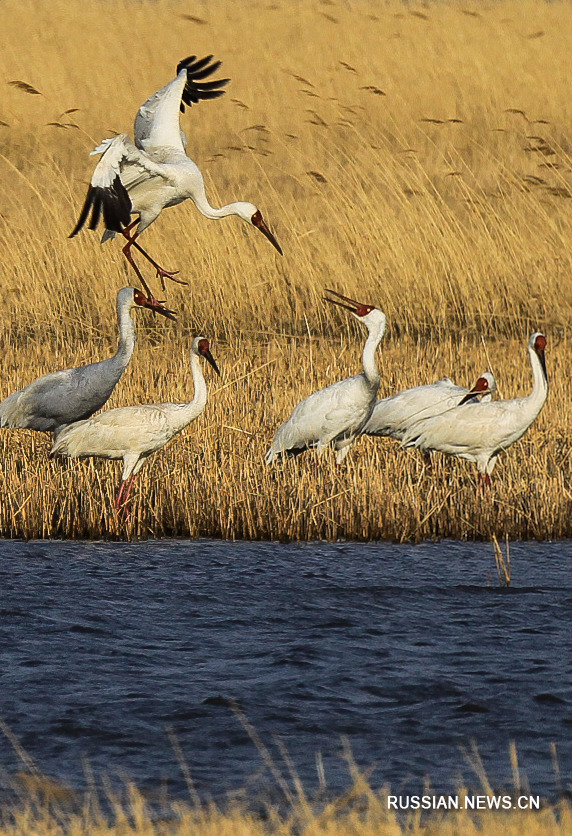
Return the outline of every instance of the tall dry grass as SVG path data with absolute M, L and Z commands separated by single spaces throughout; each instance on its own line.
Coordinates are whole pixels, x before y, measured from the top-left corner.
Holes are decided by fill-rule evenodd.
M 83 3 L 6 0 L 0 9 L 5 48 L 0 55 L 0 249 L 4 271 L 0 344 L 4 362 L 1 397 L 45 372 L 105 357 L 116 342 L 113 308 L 116 289 L 133 281 L 116 241 L 101 247 L 93 232 L 68 240 L 95 162 L 87 153 L 110 131 L 129 131 L 138 104 L 172 77 L 177 60 L 189 54 L 216 54 L 231 82 L 223 99 L 193 107 L 182 119 L 190 154 L 203 169 L 212 203 L 242 198 L 257 202 L 283 247 L 284 258 L 237 218 L 209 223 L 187 204 L 165 212 L 145 236 L 144 245 L 167 268 L 179 268 L 189 287 L 168 286 L 168 304 L 180 313 L 177 325 L 150 322 L 140 315 L 138 351 L 108 406 L 191 398 L 186 352 L 193 333 L 209 335 L 225 379 L 211 382 L 211 400 L 204 416 L 143 470 L 130 523 L 118 523 L 110 509 L 118 466 L 104 462 L 64 464 L 47 460 L 48 439 L 24 431 L 1 434 L 0 535 L 72 537 L 171 535 L 292 538 L 337 537 L 411 539 L 444 536 L 570 537 L 570 333 L 572 294 L 572 187 L 568 131 L 572 121 L 567 65 L 572 23 L 567 4 L 505 0 L 490 6 L 453 2 L 414 6 L 396 2 L 205 3 L 115 1 Z M 526 391 L 530 384 L 525 344 L 529 332 L 542 329 L 549 337 L 550 398 L 538 424 L 498 465 L 492 497 L 477 497 L 472 469 L 466 462 L 443 461 L 429 475 L 414 453 L 402 453 L 391 442 L 360 440 L 343 469 L 309 455 L 268 471 L 262 455 L 277 425 L 311 390 L 357 371 L 363 336 L 355 323 L 320 303 L 323 289 L 331 286 L 383 308 L 391 324 L 381 351 L 382 395 L 448 374 L 467 384 L 487 366 L 480 336 L 484 336 L 504 398 Z
M 542 810 L 464 810 L 465 798 L 479 794 L 460 787 L 458 794 L 460 809 L 427 813 L 421 811 L 398 813 L 388 807 L 388 788 L 376 792 L 364 775 L 354 769 L 352 786 L 341 796 L 314 800 L 307 797 L 299 782 L 288 805 L 268 804 L 255 813 L 243 800 L 220 807 L 212 804 L 159 801 L 150 804 L 134 786 L 127 786 L 122 796 L 110 793 L 102 801 L 93 790 L 82 797 L 67 788 L 41 776 L 21 774 L 15 784 L 20 800 L 12 806 L 5 806 L 0 822 L 0 836 L 115 836 L 265 836 L 327 836 L 459 836 L 490 836 L 501 833 L 505 836 L 567 836 L 572 826 L 572 811 L 569 800 L 543 805 Z M 515 804 L 522 792 L 514 792 L 512 796 Z M 482 796 L 490 796 L 494 793 L 489 786 Z M 434 793 L 427 787 L 429 798 Z

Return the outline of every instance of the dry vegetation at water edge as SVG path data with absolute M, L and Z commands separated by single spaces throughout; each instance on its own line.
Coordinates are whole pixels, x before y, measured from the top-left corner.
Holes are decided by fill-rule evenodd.
M 545 806 L 539 811 L 520 810 L 506 811 L 466 811 L 461 809 L 438 813 L 410 813 L 399 816 L 388 808 L 387 793 L 374 791 L 360 774 L 354 776 L 354 784 L 345 795 L 318 803 L 309 801 L 301 787 L 291 805 L 285 810 L 269 804 L 262 812 L 254 813 L 241 801 L 220 808 L 212 804 L 191 806 L 182 802 L 165 802 L 151 808 L 135 787 L 127 787 L 123 799 L 111 798 L 104 803 L 105 813 L 95 795 L 79 798 L 65 788 L 46 779 L 23 775 L 19 780 L 21 799 L 12 809 L 5 809 L 0 824 L 0 836 L 84 836 L 189 836 L 295 836 L 300 833 L 306 836 L 406 836 L 490 836 L 501 833 L 505 836 L 568 836 L 572 827 L 572 811 L 568 801 Z M 463 805 L 467 790 L 460 789 L 459 804 Z
M 572 170 L 569 140 L 572 122 L 568 71 L 572 21 L 568 4 L 523 0 L 482 3 L 320 2 L 185 3 L 174 0 L 93 2 L 6 0 L 0 9 L 5 45 L 0 56 L 0 205 L 2 398 L 41 374 L 109 356 L 116 344 L 114 302 L 118 287 L 133 283 L 117 240 L 100 247 L 98 235 L 86 231 L 69 241 L 94 163 L 88 152 L 111 132 L 130 132 L 137 106 L 171 78 L 181 57 L 214 53 L 231 81 L 223 98 L 191 108 L 182 118 L 190 155 L 202 167 L 212 204 L 247 198 L 259 206 L 284 250 L 284 257 L 238 218 L 208 222 L 188 204 L 166 211 L 145 236 L 145 248 L 166 267 L 179 270 L 190 286 L 168 285 L 168 305 L 180 313 L 176 325 L 138 316 L 139 347 L 108 406 L 191 399 L 187 352 L 193 333 L 208 335 L 224 380 L 209 379 L 212 397 L 203 417 L 149 462 L 138 478 L 131 521 L 118 523 L 111 509 L 120 465 L 106 462 L 51 462 L 47 437 L 25 431 L 1 432 L 0 536 L 65 537 L 176 535 L 264 538 L 336 538 L 519 537 L 552 538 L 572 536 L 571 438 Z M 262 458 L 276 428 L 297 402 L 317 388 L 359 371 L 363 335 L 356 323 L 320 301 L 326 286 L 380 306 L 388 316 L 389 330 L 379 352 L 383 395 L 447 375 L 469 386 L 491 361 L 503 398 L 526 393 L 532 386 L 525 341 L 534 330 L 545 332 L 551 390 L 545 409 L 531 431 L 497 464 L 491 496 L 477 496 L 472 465 L 440 459 L 430 474 L 414 452 L 403 453 L 389 440 L 360 439 L 342 469 L 311 454 L 268 470 Z

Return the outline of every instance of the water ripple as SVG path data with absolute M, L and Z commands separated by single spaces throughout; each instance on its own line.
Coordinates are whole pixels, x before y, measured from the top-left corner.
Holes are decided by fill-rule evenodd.
M 316 755 L 320 751 L 329 788 L 339 791 L 348 785 L 348 769 L 341 755 L 343 738 L 348 738 L 357 762 L 364 767 L 374 764 L 373 785 L 387 782 L 403 791 L 420 791 L 427 775 L 435 788 L 451 791 L 461 771 L 471 781 L 458 748 L 476 740 L 492 784 L 510 786 L 509 742 L 514 740 L 534 791 L 554 794 L 550 743 L 557 743 L 563 783 L 572 777 L 571 711 L 572 587 L 569 570 L 572 544 L 512 544 L 513 587 L 505 591 L 493 583 L 494 563 L 490 545 L 428 542 L 415 547 L 384 544 L 291 544 L 164 541 L 135 544 L 0 541 L 0 585 L 2 589 L 0 656 L 3 674 L 0 715 L 42 769 L 79 787 L 84 783 L 83 757 L 96 773 L 128 774 L 144 788 L 157 789 L 166 778 L 171 794 L 185 793 L 185 784 L 167 730 L 173 728 L 198 790 L 216 798 L 242 786 L 273 782 L 253 741 L 241 723 L 246 717 L 280 764 L 279 740 L 285 745 L 307 789 L 317 786 Z M 21 766 L 7 741 L 0 748 L 0 765 L 13 772 Z

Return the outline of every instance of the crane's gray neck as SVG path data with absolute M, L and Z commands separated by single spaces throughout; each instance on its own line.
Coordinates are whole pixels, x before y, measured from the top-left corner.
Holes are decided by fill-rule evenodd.
M 122 307 L 118 307 L 117 312 L 119 336 L 119 344 L 116 353 L 111 359 L 112 363 L 122 370 L 124 370 L 130 361 L 134 349 L 135 339 L 135 330 L 133 321 L 130 314 L 130 306 L 125 305 Z

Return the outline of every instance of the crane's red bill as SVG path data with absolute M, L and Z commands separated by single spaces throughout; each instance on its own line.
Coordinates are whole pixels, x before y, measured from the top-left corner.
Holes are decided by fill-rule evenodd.
M 260 212 L 258 211 L 253 215 L 251 220 L 254 226 L 262 232 L 280 254 L 283 255 L 283 252 L 276 239 L 266 224 Z
M 338 298 L 334 299 L 328 297 L 324 297 L 324 300 L 344 308 L 348 310 L 358 317 L 362 317 L 374 310 L 375 306 L 360 303 L 331 289 L 326 289 L 326 292 Z
M 210 364 L 218 375 L 220 376 L 220 372 L 218 367 L 210 351 L 208 339 L 201 339 L 198 344 L 198 351 Z

